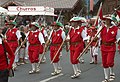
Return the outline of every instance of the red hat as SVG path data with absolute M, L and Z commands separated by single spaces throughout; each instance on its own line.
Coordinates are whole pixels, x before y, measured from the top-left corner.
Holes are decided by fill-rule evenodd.
M 94 26 L 89 27 L 93 30 L 95 30 L 97 28 Z
M 62 23 L 60 22 L 54 22 L 50 25 L 53 26 L 55 26 L 64 27 Z

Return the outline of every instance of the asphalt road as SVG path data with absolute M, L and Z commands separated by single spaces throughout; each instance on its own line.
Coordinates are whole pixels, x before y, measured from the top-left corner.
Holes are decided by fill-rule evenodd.
M 46 55 L 47 59 L 46 63 L 42 64 L 41 65 L 41 69 L 39 74 L 31 74 L 31 75 L 27 72 L 31 69 L 31 65 L 29 63 L 24 65 L 19 66 L 17 71 L 15 71 L 15 77 L 9 79 L 9 82 L 74 82 L 72 81 L 77 82 L 101 82 L 104 78 L 103 69 L 101 65 L 101 57 L 100 52 L 98 58 L 98 63 L 97 65 L 93 65 L 89 64 L 91 58 L 90 57 L 89 53 L 84 55 L 83 58 L 85 59 L 85 63 L 84 64 L 80 64 L 79 66 L 82 72 L 81 76 L 80 77 L 75 79 L 71 79 L 71 77 L 70 77 L 73 73 L 72 65 L 70 63 L 69 57 L 69 53 L 65 53 L 67 52 L 63 49 L 63 56 L 61 58 L 62 73 L 56 76 L 51 76 L 51 72 L 53 72 L 53 68 L 52 64 L 50 64 L 49 54 L 49 50 Z M 116 52 L 115 63 L 114 71 L 116 75 L 116 79 L 112 82 L 120 82 L 120 54 L 117 53 L 119 52 Z

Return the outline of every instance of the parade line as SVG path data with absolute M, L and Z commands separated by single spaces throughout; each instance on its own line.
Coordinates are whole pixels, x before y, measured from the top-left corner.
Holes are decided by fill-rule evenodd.
M 61 74 L 54 76 L 51 77 L 41 81 L 39 82 L 48 82 L 48 81 L 56 78 L 63 75 L 62 72 Z

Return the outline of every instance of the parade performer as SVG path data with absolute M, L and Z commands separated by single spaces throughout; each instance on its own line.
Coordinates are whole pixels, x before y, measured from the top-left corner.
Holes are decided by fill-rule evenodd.
M 18 46 L 18 41 L 21 41 L 22 43 L 22 38 L 20 37 L 22 37 L 19 30 L 17 29 L 19 28 L 15 28 L 16 24 L 16 22 L 13 22 L 11 19 L 10 22 L 7 23 L 8 27 L 9 27 L 6 33 L 6 37 L 7 41 L 12 49 L 14 53 L 15 53 L 16 50 Z M 18 54 L 15 54 L 15 58 L 13 66 L 13 70 L 14 69 L 17 67 L 18 61 L 19 59 Z
M 111 25 L 112 19 L 111 17 L 104 17 L 105 23 L 105 24 L 100 34 L 101 43 L 101 47 L 102 61 L 103 66 L 104 70 L 105 80 L 101 81 L 103 82 L 107 82 L 111 81 L 115 79 L 115 75 L 113 71 L 114 63 L 115 54 L 116 50 L 116 46 L 115 42 L 118 41 L 116 42 L 120 43 L 120 30 L 118 29 L 119 28 L 113 25 Z
M 92 42 L 90 46 L 90 53 L 92 57 L 92 62 L 91 60 L 90 64 L 97 64 L 97 60 L 98 52 L 98 38 Z M 90 41 L 94 38 L 96 33 L 97 33 L 97 28 L 94 26 L 92 26 L 90 27 L 91 31 L 88 36 L 89 37 L 89 41 Z
M 79 60 L 77 58 L 83 50 L 84 48 L 84 41 L 88 40 L 87 39 L 87 37 L 85 31 L 84 32 L 83 28 L 80 27 L 79 24 L 82 23 L 80 19 L 78 18 L 80 17 L 73 17 L 70 21 L 72 26 L 74 27 L 71 27 L 71 30 L 67 38 L 67 41 L 71 42 L 70 43 L 70 57 L 71 63 L 73 67 L 74 73 L 75 74 L 71 76 L 71 78 L 75 78 L 79 76 L 81 73 L 81 72 L 78 67 L 77 65 L 79 64 Z
M 30 28 L 31 30 L 29 34 L 28 39 L 29 44 L 28 51 L 29 59 L 32 65 L 32 70 L 29 71 L 29 74 L 38 73 L 40 70 L 41 69 L 37 67 L 37 63 L 39 62 L 40 46 L 42 45 L 44 47 L 45 42 L 43 36 L 41 32 L 37 30 L 40 28 L 40 27 L 38 23 L 37 22 L 33 22 L 32 24 L 31 22 Z
M 14 54 L 8 43 L 8 42 L 3 39 L 1 35 L 2 34 L 2 31 L 4 28 L 0 28 L 0 82 L 8 82 L 9 70 L 12 69 L 12 65 L 14 61 L 14 58 L 15 58 Z M 9 58 L 9 63 L 7 58 Z M 6 53 L 6 52 L 8 52 Z M 7 53 L 9 53 L 7 54 Z M 9 54 L 9 55 L 8 55 Z
M 61 49 L 54 60 L 53 59 L 55 55 L 56 55 L 56 53 L 58 50 L 62 42 L 64 41 L 66 36 L 65 37 L 65 33 L 60 27 L 64 26 L 59 22 L 54 22 L 52 25 L 53 31 L 51 32 L 49 37 L 48 38 L 49 41 L 51 41 L 50 50 L 50 56 L 51 62 L 53 60 L 53 62 L 54 72 L 50 74 L 52 75 L 56 75 L 61 73 L 61 69 L 59 69 L 58 61 L 59 62 L 60 61 L 60 57 L 58 56 L 60 56 L 60 52 L 63 50 Z

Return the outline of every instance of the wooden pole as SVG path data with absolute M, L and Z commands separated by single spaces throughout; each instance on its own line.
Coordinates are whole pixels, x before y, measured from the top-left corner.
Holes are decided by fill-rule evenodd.
M 91 41 L 89 44 L 88 42 L 88 44 L 84 49 L 80 55 L 79 55 L 77 59 L 78 59 L 86 52 L 88 48 L 94 40 L 96 37 L 97 39 L 97 37 L 103 28 L 103 26 L 101 26 L 98 30 L 97 34 L 95 36 Z M 95 25 L 99 16 L 100 11 L 102 7 L 102 3 L 101 3 L 97 14 L 97 18 L 94 24 Z
M 61 44 L 58 50 L 53 58 L 53 60 L 51 61 L 51 65 L 57 56 L 63 45 L 70 32 L 71 30 L 71 28 L 70 28 L 66 37 Z
M 102 25 L 99 29 L 99 30 L 95 36 L 91 41 L 84 49 L 80 55 L 79 55 L 77 59 L 78 59 L 86 52 L 88 48 L 94 40 L 96 37 L 97 39 L 97 37 L 103 28 L 103 27 Z

